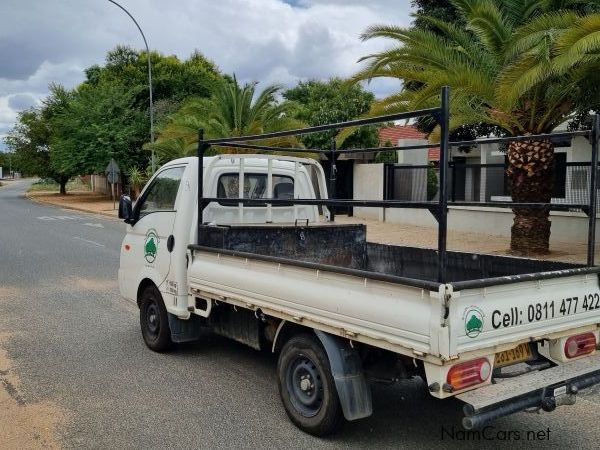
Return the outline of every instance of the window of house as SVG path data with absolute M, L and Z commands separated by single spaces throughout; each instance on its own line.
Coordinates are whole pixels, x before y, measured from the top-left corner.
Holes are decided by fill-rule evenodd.
M 588 190 L 588 172 L 587 168 L 573 168 L 571 175 L 571 190 Z

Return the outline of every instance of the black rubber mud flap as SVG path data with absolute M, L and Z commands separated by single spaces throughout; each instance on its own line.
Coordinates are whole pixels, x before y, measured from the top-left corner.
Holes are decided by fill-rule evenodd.
M 367 417 L 372 414 L 372 403 L 371 392 L 364 375 L 360 358 L 356 351 L 351 347 L 348 341 L 336 336 L 320 331 L 314 330 L 325 349 L 329 360 L 332 373 L 335 383 L 343 413 L 345 418 L 350 421 Z
M 191 315 L 189 319 L 185 320 L 180 319 L 176 316 L 174 314 L 168 313 L 168 317 L 172 341 L 178 343 L 188 342 L 197 340 L 202 336 L 202 331 L 206 329 L 200 317 L 194 314 Z

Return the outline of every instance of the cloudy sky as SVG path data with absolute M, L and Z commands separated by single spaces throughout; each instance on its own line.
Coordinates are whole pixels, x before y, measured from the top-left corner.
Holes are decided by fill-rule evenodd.
M 360 42 L 359 35 L 371 23 L 409 24 L 410 0 L 118 0 L 138 20 L 149 42 L 151 49 L 185 58 L 196 48 L 227 73 L 235 72 L 239 79 L 292 85 L 299 80 L 351 75 L 359 67 L 356 62 L 359 57 L 385 47 L 385 42 Z M 49 82 L 58 82 L 71 88 L 83 80 L 83 68 L 95 63 L 102 63 L 106 52 L 120 43 L 142 48 L 143 42 L 133 23 L 122 11 L 106 0 L 0 0 L 0 141 L 14 123 L 17 112 L 36 104 L 45 96 Z M 380 97 L 399 87 L 392 81 L 377 81 L 368 86 Z

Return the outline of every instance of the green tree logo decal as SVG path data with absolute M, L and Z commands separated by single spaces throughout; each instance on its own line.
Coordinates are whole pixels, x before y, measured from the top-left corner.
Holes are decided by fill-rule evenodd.
M 144 257 L 148 263 L 152 263 L 155 261 L 158 248 L 159 239 L 155 229 L 151 229 L 147 232 L 144 244 Z
M 473 306 L 468 308 L 465 312 L 464 316 L 465 324 L 465 331 L 467 336 L 473 338 L 477 337 L 483 329 L 484 321 L 484 313 L 478 308 Z

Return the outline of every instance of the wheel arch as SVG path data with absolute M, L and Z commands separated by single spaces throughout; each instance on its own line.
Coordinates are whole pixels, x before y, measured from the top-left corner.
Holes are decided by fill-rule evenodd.
M 279 352 L 283 346 L 289 339 L 298 334 L 309 333 L 313 330 L 311 328 L 296 324 L 282 319 L 277 327 L 273 341 L 272 348 L 272 352 L 275 353 Z
M 136 297 L 136 301 L 138 308 L 140 307 L 141 297 L 143 292 L 148 286 L 152 286 L 157 287 L 155 283 L 150 279 L 148 278 L 144 278 L 140 283 L 137 290 Z
M 372 403 L 371 390 L 362 369 L 362 362 L 358 353 L 350 344 L 349 340 L 325 332 L 282 320 L 277 329 L 273 342 L 272 351 L 277 353 L 287 341 L 296 335 L 304 333 L 314 333 L 322 345 L 327 355 L 344 416 L 349 421 L 367 417 L 372 414 Z

